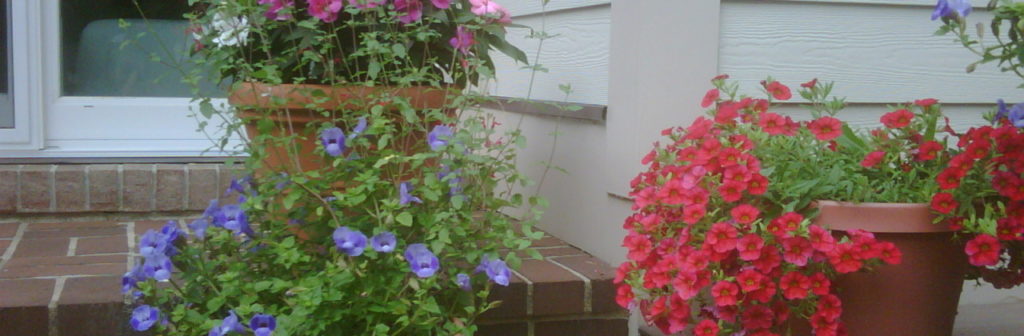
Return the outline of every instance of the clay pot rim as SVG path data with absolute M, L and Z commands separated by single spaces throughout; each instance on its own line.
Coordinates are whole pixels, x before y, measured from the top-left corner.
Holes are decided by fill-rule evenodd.
M 416 109 L 442 108 L 450 91 L 460 91 L 464 88 L 458 85 L 430 86 L 372 86 L 350 85 L 306 84 L 270 84 L 259 82 L 243 82 L 232 86 L 228 96 L 228 103 L 243 109 L 255 107 L 282 109 L 295 109 L 306 110 L 308 105 L 313 104 L 328 110 L 342 108 L 359 108 L 357 104 L 350 104 L 346 102 L 349 98 L 359 98 L 378 93 L 387 92 L 393 95 L 409 97 L 411 105 Z M 324 92 L 328 100 L 322 103 L 314 103 L 314 97 L 301 94 L 305 90 L 320 90 Z M 271 103 L 270 95 L 288 98 L 286 102 L 281 105 Z
M 882 203 L 870 202 L 860 203 L 825 200 L 818 200 L 812 204 L 820 210 L 818 216 L 813 220 L 814 224 L 833 230 L 845 231 L 859 229 L 871 232 L 904 233 L 944 233 L 957 231 L 941 223 L 932 223 L 937 216 L 931 212 L 929 203 Z
M 812 202 L 812 205 L 816 204 L 820 204 L 832 206 L 854 207 L 865 208 L 887 208 L 885 209 L 894 208 L 930 208 L 930 203 L 908 203 L 886 202 L 856 202 L 846 201 L 824 200 L 817 200 Z

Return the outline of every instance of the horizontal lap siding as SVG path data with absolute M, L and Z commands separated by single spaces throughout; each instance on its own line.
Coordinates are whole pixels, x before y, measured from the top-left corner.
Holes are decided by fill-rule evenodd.
M 515 23 L 525 25 L 540 31 L 542 20 L 546 20 L 545 30 L 551 35 L 558 35 L 544 42 L 538 63 L 547 68 L 549 72 L 538 72 L 533 81 L 531 99 L 563 101 L 567 98 L 559 89 L 559 84 L 571 84 L 574 92 L 568 97 L 568 101 L 595 104 L 607 104 L 610 20 L 610 5 L 592 1 L 574 1 L 587 7 L 556 11 L 543 15 L 530 15 L 513 19 Z M 517 97 L 527 97 L 532 73 L 499 52 L 492 51 L 497 65 L 497 83 L 491 83 L 491 91 L 494 95 Z M 538 40 L 526 38 L 530 30 L 518 28 L 508 28 L 508 40 L 528 54 L 531 63 L 535 61 Z M 532 9 L 524 4 L 538 2 L 521 0 L 508 2 L 514 16 L 518 14 L 514 8 Z
M 999 97 L 1016 102 L 1024 97 L 1016 87 L 1022 81 L 1012 74 L 1002 73 L 992 64 L 980 65 L 975 73 L 967 74 L 963 69 L 977 57 L 947 37 L 933 36 L 940 23 L 930 21 L 931 8 L 915 2 L 911 5 L 852 3 L 833 1 L 822 3 L 798 1 L 751 1 L 725 0 L 722 7 L 720 71 L 740 80 L 747 92 L 757 92 L 757 82 L 770 75 L 792 86 L 812 78 L 837 82 L 835 94 L 855 103 L 886 103 L 903 102 L 924 97 L 935 97 L 946 103 L 991 104 Z M 988 21 L 992 16 L 980 8 L 969 18 L 971 23 Z

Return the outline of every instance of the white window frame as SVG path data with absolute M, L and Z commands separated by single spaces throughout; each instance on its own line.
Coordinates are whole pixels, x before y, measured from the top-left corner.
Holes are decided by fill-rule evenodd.
M 19 88 L 26 86 L 33 88 L 30 99 L 16 99 L 16 131 L 23 132 L 15 135 L 0 134 L 0 139 L 15 139 L 24 143 L 10 144 L 0 141 L 0 158 L 91 157 L 168 157 L 223 156 L 228 154 L 209 150 L 214 143 L 203 134 L 197 131 L 198 121 L 185 116 L 198 109 L 189 98 L 61 96 L 61 75 L 60 0 L 41 0 L 37 1 L 13 1 L 21 7 L 31 7 L 27 11 L 23 8 L 13 16 L 15 43 L 15 67 L 15 93 L 22 92 Z M 213 119 L 207 127 L 211 132 L 218 128 Z M 216 100 L 214 106 L 226 106 L 226 100 Z M 20 118 L 29 118 L 30 123 L 23 126 Z M 18 34 L 19 29 L 36 34 Z M 234 146 L 239 141 L 232 141 L 229 146 Z M 27 84 L 18 81 L 35 81 Z
M 23 18 L 39 17 L 40 1 L 12 1 L 10 11 L 11 63 L 10 73 L 12 80 L 8 98 L 14 98 L 14 110 L 15 128 L 0 129 L 0 149 L 19 150 L 37 150 L 43 147 L 43 129 L 41 101 L 40 97 L 41 89 L 38 77 L 33 75 L 41 72 L 41 62 L 31 62 L 40 58 L 40 45 L 41 35 L 37 25 L 31 24 L 33 20 Z

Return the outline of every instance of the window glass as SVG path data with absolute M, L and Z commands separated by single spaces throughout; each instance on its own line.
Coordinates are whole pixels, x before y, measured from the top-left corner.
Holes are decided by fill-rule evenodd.
M 11 91 L 11 87 L 10 82 L 12 81 L 11 74 L 9 70 L 11 61 L 10 50 L 11 37 L 9 36 L 10 32 L 10 23 L 9 14 L 10 0 L 0 2 L 0 128 L 14 128 L 14 120 L 13 97 Z
M 192 95 L 190 86 L 182 82 L 182 72 L 188 72 L 191 68 L 187 58 L 192 41 L 191 35 L 187 32 L 189 22 L 182 17 L 189 9 L 188 0 L 136 0 L 115 0 L 61 0 L 62 96 L 79 96 L 188 97 Z M 202 86 L 204 92 L 216 92 L 215 86 L 205 82 Z

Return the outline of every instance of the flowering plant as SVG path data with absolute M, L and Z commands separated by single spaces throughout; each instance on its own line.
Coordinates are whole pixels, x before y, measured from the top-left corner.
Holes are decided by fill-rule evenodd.
M 306 132 L 285 133 L 294 125 L 265 118 L 252 121 L 259 132 L 246 145 L 248 176 L 233 180 L 226 193 L 238 197 L 238 203 L 222 204 L 214 200 L 202 215 L 188 223 L 170 223 L 161 230 L 145 232 L 138 248 L 143 260 L 123 278 L 124 290 L 139 304 L 132 315 L 132 328 L 176 335 L 312 335 L 335 334 L 384 335 L 472 335 L 477 317 L 499 304 L 488 299 L 492 285 L 508 286 L 521 253 L 539 258 L 539 253 L 525 248 L 543 233 L 531 229 L 539 211 L 515 222 L 502 212 L 511 207 L 542 204 L 542 200 L 517 194 L 512 186 L 529 182 L 515 170 L 515 148 L 524 141 L 517 132 L 499 133 L 494 117 L 474 107 L 480 96 L 450 88 L 490 75 L 486 49 L 497 44 L 508 14 L 492 1 L 315 0 L 303 1 L 207 1 L 194 1 L 205 9 L 194 17 L 202 28 L 199 55 L 235 80 L 302 81 L 331 84 L 321 89 L 297 90 L 298 98 L 309 100 L 294 107 L 295 96 L 267 94 L 268 106 L 239 106 L 269 115 L 296 117 L 302 112 L 323 118 L 306 122 Z M 417 99 L 385 89 L 327 104 L 329 90 L 356 82 L 365 85 L 425 86 L 442 96 L 440 105 L 420 104 Z M 318 163 L 294 169 L 263 163 L 277 145 L 288 146 L 287 160 Z M 355 34 L 355 46 L 331 44 L 339 40 L 353 42 L 347 34 Z M 437 60 L 452 61 L 456 67 L 438 67 Z M 294 146 L 313 146 L 309 151 L 290 150 Z M 241 130 L 237 120 L 230 127 Z
M 881 128 L 858 132 L 834 116 L 844 107 L 843 100 L 829 97 L 833 85 L 812 81 L 802 84 L 798 94 L 808 100 L 811 120 L 802 122 L 771 111 L 771 102 L 791 99 L 791 89 L 770 79 L 762 83 L 768 99 L 738 96 L 738 87 L 721 76 L 712 81 L 716 87 L 708 92 L 701 106 L 714 108 L 687 128 L 669 128 L 662 133 L 670 138 L 668 145 L 658 145 L 643 161 L 650 168 L 633 180 L 634 214 L 626 220 L 628 260 L 620 266 L 618 300 L 623 307 L 636 303 L 647 320 L 670 334 L 694 325 L 694 335 L 715 335 L 745 332 L 749 335 L 777 335 L 785 333 L 792 315 L 807 318 L 817 335 L 842 334 L 841 303 L 830 284 L 833 277 L 884 263 L 898 264 L 902 253 L 891 243 L 876 240 L 871 233 L 857 230 L 834 234 L 810 221 L 816 216 L 815 201 L 930 203 L 938 225 L 953 225 L 967 242 L 965 250 L 973 266 L 1000 266 L 999 270 L 980 270 L 980 275 L 999 286 L 1019 285 L 1021 235 L 1018 200 L 1021 171 L 1017 151 L 1024 141 L 1005 108 L 993 120 L 1000 126 L 975 128 L 961 135 L 949 126 L 936 99 L 922 99 L 892 107 L 880 118 Z M 948 138 L 957 142 L 956 149 L 947 145 Z

